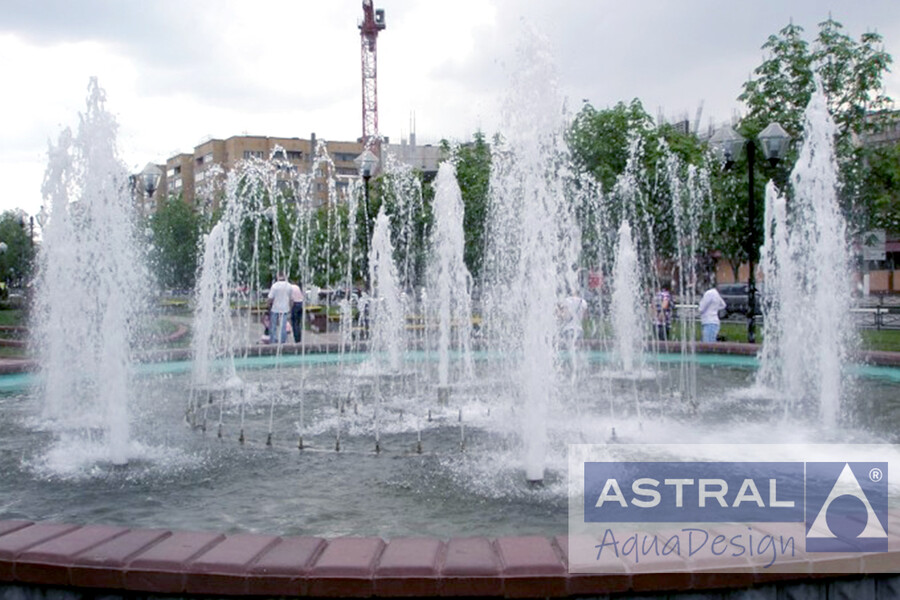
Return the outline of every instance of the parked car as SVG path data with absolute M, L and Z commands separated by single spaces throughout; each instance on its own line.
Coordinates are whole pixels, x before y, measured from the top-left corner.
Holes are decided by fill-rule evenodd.
M 749 295 L 747 283 L 734 283 L 730 284 L 722 284 L 717 286 L 717 290 L 722 297 L 726 304 L 725 312 L 727 318 L 734 314 L 741 314 L 746 315 L 749 309 Z
M 748 315 L 749 309 L 749 287 L 748 283 L 718 284 L 717 289 L 722 297 L 726 304 L 725 312 L 727 318 L 734 314 Z M 760 314 L 767 300 L 764 286 L 761 282 L 756 285 L 756 314 Z

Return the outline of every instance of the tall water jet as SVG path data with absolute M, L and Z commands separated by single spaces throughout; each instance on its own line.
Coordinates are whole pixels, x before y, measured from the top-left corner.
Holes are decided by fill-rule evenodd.
M 372 349 L 383 355 L 390 370 L 395 372 L 400 370 L 402 350 L 405 346 L 404 341 L 404 314 L 402 310 L 397 270 L 393 256 L 393 248 L 390 236 L 390 222 L 382 206 L 376 219 L 372 239 L 372 246 L 369 256 L 369 272 L 371 287 L 370 311 L 372 323 Z
M 210 370 L 212 361 L 232 346 L 231 333 L 232 315 L 230 290 L 232 286 L 229 240 L 229 229 L 227 221 L 223 220 L 215 225 L 204 241 L 199 273 L 194 296 L 195 302 L 192 342 L 192 362 L 193 384 L 201 386 L 210 384 Z M 230 375 L 234 375 L 233 361 L 229 361 Z
M 57 146 L 52 146 L 43 188 L 46 205 L 50 207 L 49 220 L 44 228 L 35 287 L 35 312 L 32 318 L 32 330 L 43 383 L 44 415 L 63 429 L 62 446 L 90 443 L 100 447 L 94 455 L 117 464 L 127 463 L 131 453 L 129 413 L 128 409 L 131 357 L 150 284 L 143 257 L 137 247 L 128 172 L 118 157 L 116 146 L 117 123 L 105 107 L 105 94 L 94 77 L 89 84 L 86 110 L 81 116 L 77 136 L 64 130 Z
M 463 203 L 460 189 L 456 179 L 456 169 L 449 161 L 440 166 L 435 184 L 433 257 L 431 282 L 434 292 L 428 296 L 437 303 L 438 323 L 438 377 L 440 386 L 447 386 L 449 382 L 450 351 L 452 344 L 451 335 L 456 332 L 456 346 L 462 355 L 463 367 L 468 375 L 472 376 L 472 368 L 470 348 L 471 332 L 471 297 L 469 291 L 471 277 L 464 261 Z
M 821 82 L 816 80 L 816 89 L 804 114 L 804 139 L 796 165 L 791 175 L 793 193 L 789 216 L 771 187 L 767 195 L 767 204 L 774 212 L 765 216 L 769 222 L 763 266 L 768 265 L 767 288 L 775 293 L 774 303 L 779 316 L 766 325 L 766 345 L 770 346 L 762 355 L 761 377 L 767 377 L 762 383 L 773 385 L 785 394 L 789 405 L 798 402 L 816 410 L 825 427 L 833 427 L 839 419 L 842 382 L 842 368 L 853 332 L 847 318 L 851 304 L 850 254 L 846 234 L 846 225 L 838 203 L 838 171 L 834 149 L 835 125 L 829 113 Z
M 617 358 L 623 371 L 631 372 L 640 365 L 645 328 L 641 318 L 643 303 L 638 270 L 639 262 L 629 222 L 623 219 L 618 232 L 618 240 L 614 266 L 614 276 L 610 310 Z
M 490 188 L 489 244 L 485 265 L 487 275 L 485 308 L 495 331 L 491 340 L 513 357 L 511 376 L 518 390 L 522 405 L 522 434 L 525 474 L 528 481 L 541 481 L 544 476 L 548 440 L 546 426 L 548 407 L 556 402 L 556 310 L 566 290 L 577 285 L 575 274 L 577 237 L 570 204 L 565 197 L 565 178 L 570 175 L 568 153 L 564 143 L 565 120 L 562 101 L 557 94 L 557 78 L 546 42 L 532 32 L 520 54 L 522 66 L 515 70 L 509 95 L 504 103 L 502 125 L 503 138 L 493 146 Z

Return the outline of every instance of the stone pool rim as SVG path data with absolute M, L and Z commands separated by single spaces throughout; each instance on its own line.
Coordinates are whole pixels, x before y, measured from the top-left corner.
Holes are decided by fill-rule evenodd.
M 790 585 L 807 581 L 834 582 L 851 577 L 857 579 L 900 571 L 900 552 L 823 556 L 800 555 L 779 565 L 779 570 L 748 567 L 736 571 L 714 561 L 655 565 L 655 569 L 630 572 L 626 564 L 611 565 L 610 574 L 570 574 L 567 567 L 567 537 L 530 536 L 450 538 L 407 538 L 349 537 L 281 536 L 250 533 L 224 534 L 213 532 L 130 528 L 114 526 L 8 520 L 0 522 L 0 583 L 8 585 L 64 588 L 84 593 L 173 594 L 185 596 L 308 597 L 462 597 L 551 598 L 590 595 L 745 589 L 770 584 Z

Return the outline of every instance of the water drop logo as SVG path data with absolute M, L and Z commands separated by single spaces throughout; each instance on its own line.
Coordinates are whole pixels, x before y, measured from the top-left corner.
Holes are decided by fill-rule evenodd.
M 806 550 L 810 552 L 883 552 L 888 550 L 888 488 L 887 484 L 888 466 L 887 462 L 850 462 L 828 463 L 808 462 L 806 466 Z

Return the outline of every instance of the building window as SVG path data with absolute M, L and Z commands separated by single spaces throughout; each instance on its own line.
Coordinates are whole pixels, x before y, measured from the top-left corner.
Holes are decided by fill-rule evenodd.
M 254 158 L 263 159 L 264 155 L 263 151 L 245 150 L 243 154 L 244 159 Z
M 289 161 L 302 161 L 303 157 L 303 153 L 300 151 L 287 151 L 287 157 Z

